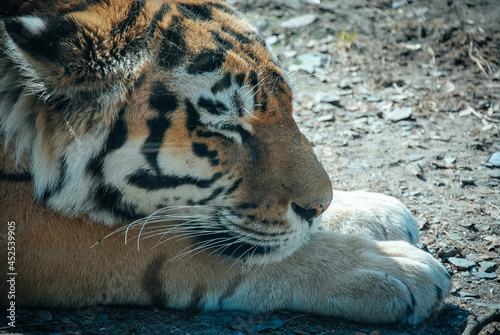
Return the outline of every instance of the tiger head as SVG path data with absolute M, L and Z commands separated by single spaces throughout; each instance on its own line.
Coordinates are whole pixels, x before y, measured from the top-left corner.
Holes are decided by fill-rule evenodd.
M 37 200 L 66 215 L 87 216 L 98 222 L 110 225 L 142 219 L 183 218 L 183 229 L 221 253 L 240 258 L 280 259 L 300 247 L 318 223 L 318 218 L 331 201 L 332 193 L 330 181 L 307 140 L 300 132 L 292 117 L 292 93 L 284 70 L 258 33 L 224 2 L 107 0 L 86 2 L 75 7 L 45 8 L 40 4 L 25 15 L 4 19 L 0 30 L 3 53 L 0 62 L 0 124 L 5 140 L 15 144 L 17 157 L 28 161 Z

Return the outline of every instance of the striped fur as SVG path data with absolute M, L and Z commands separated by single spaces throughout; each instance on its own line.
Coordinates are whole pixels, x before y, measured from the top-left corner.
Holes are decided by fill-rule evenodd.
M 321 214 L 334 197 L 335 210 L 329 219 L 334 229 L 383 239 L 418 241 L 418 229 L 407 209 L 394 199 L 375 195 L 333 193 L 328 177 L 292 118 L 292 93 L 285 72 L 260 35 L 235 10 L 222 1 L 123 0 L 49 1 L 9 1 L 1 5 L 0 46 L 0 137 L 5 149 L 0 161 L 0 209 L 2 222 L 16 221 L 20 245 L 32 245 L 18 250 L 19 278 L 18 303 L 23 306 L 73 307 L 96 304 L 156 304 L 173 308 L 266 310 L 286 308 L 373 322 L 418 322 L 440 307 L 448 290 L 450 278 L 438 262 L 404 242 L 378 242 L 359 236 L 316 232 Z M 2 237 L 0 255 L 4 256 L 6 239 Z M 126 244 L 115 239 L 124 236 Z

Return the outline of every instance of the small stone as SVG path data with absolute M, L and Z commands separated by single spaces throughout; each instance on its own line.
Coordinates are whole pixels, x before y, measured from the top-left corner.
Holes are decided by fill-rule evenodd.
M 425 157 L 421 156 L 413 155 L 409 157 L 409 160 L 413 162 L 413 161 L 417 161 L 422 159 Z
M 268 25 L 269 25 L 267 21 L 265 20 L 258 20 L 255 22 L 256 26 L 260 29 L 259 30 L 263 31 L 263 30 L 267 29 Z
M 488 163 L 489 163 L 496 167 L 500 167 L 500 152 L 495 152 L 488 161 Z
M 493 170 L 489 170 L 488 173 L 489 177 L 497 179 L 500 179 L 500 169 L 495 169 Z
M 468 260 L 463 258 L 449 257 L 448 260 L 451 263 L 458 269 L 461 270 L 466 270 L 474 266 L 477 263 L 469 261 Z
M 493 279 L 497 278 L 497 275 L 494 273 L 489 273 L 482 271 L 479 271 L 475 272 L 471 272 L 472 274 L 473 275 L 480 278 L 489 279 Z
M 317 20 L 317 16 L 313 14 L 306 14 L 306 15 L 295 17 L 281 23 L 281 28 L 292 29 L 301 28 L 307 26 L 311 24 Z
M 429 227 L 428 219 L 424 216 L 422 215 L 417 218 L 417 222 L 419 227 L 419 230 L 427 230 Z
M 317 98 L 318 99 L 320 103 L 327 103 L 338 107 L 342 107 L 340 103 L 340 99 L 341 99 L 339 95 L 331 94 L 327 94 L 319 94 Z
M 421 199 L 422 202 L 428 205 L 434 204 L 433 203 L 433 201 L 428 199 L 424 197 Z
M 462 186 L 476 186 L 474 179 L 471 177 L 465 177 L 461 179 Z
M 267 45 L 271 46 L 272 45 L 276 44 L 277 43 L 279 39 L 278 36 L 274 35 L 273 35 L 269 37 L 265 40 Z
M 496 263 L 493 262 L 483 261 L 478 264 L 481 266 L 481 271 L 488 272 L 488 273 L 493 271 L 496 266 Z
M 388 111 L 384 113 L 384 117 L 389 120 L 395 122 L 401 121 L 407 119 L 411 117 L 413 110 L 410 106 L 405 108 L 401 108 L 395 109 L 391 111 Z
M 444 160 L 447 165 L 450 165 L 456 162 L 456 157 L 453 157 L 448 156 L 444 157 Z
M 479 298 L 481 297 L 477 294 L 471 292 L 465 291 L 460 291 L 459 293 L 460 297 L 465 298 Z
M 305 71 L 311 74 L 315 72 L 316 68 L 321 67 L 325 65 L 328 58 L 327 55 L 320 53 L 308 53 L 306 54 L 302 54 L 297 56 L 297 59 L 303 64 L 297 65 L 299 66 L 295 65 L 295 69 L 297 69 Z M 290 70 L 294 69 L 290 66 Z
M 440 258 L 446 258 L 453 257 L 459 254 L 460 254 L 460 250 L 457 248 L 455 247 L 449 250 L 445 250 L 442 248 L 439 249 L 436 254 Z
M 393 3 L 392 1 L 391 7 L 394 9 L 398 9 L 403 7 L 406 3 L 406 1 L 394 1 Z
M 456 89 L 455 85 L 451 82 L 448 81 L 444 83 L 444 85 L 440 88 L 442 89 L 442 93 L 447 94 L 453 93 L 452 92 Z
M 313 110 L 314 112 L 318 112 L 331 111 L 335 109 L 336 108 L 332 105 L 325 103 L 320 103 L 315 106 L 314 106 Z
M 317 121 L 322 122 L 326 122 L 330 121 L 333 122 L 335 121 L 335 117 L 334 114 L 330 113 L 331 114 L 324 115 L 317 118 Z

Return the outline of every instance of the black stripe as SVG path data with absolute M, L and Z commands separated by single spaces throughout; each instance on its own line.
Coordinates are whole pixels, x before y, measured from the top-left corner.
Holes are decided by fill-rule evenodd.
M 125 143 L 128 137 L 128 128 L 125 119 L 125 115 L 126 107 L 122 107 L 119 113 L 115 122 L 112 126 L 103 149 L 102 149 L 100 153 L 89 161 L 86 167 L 86 171 L 93 176 L 102 178 L 102 173 L 103 163 L 105 156 L 114 151 L 122 147 Z
M 220 139 L 223 140 L 222 144 L 227 145 L 234 143 L 234 140 L 231 138 L 226 136 L 221 133 L 211 131 L 207 130 L 197 130 L 196 135 L 201 138 L 210 138 L 215 137 Z
M 235 48 L 234 47 L 232 43 L 222 38 L 219 34 L 214 31 L 212 31 L 212 35 L 219 48 L 225 51 L 231 50 Z
M 214 100 L 208 99 L 204 97 L 200 97 L 197 103 L 198 106 L 205 109 L 208 112 L 215 115 L 220 115 L 224 112 L 228 111 L 228 109 L 226 105 L 220 101 L 218 100 Z
M 186 121 L 186 125 L 187 129 L 191 132 L 195 130 L 199 124 L 200 116 L 194 105 L 193 105 L 189 99 L 185 99 L 186 111 L 187 116 Z
M 94 201 L 96 199 L 96 204 L 99 209 L 109 211 L 115 216 L 122 220 L 126 220 L 130 221 L 138 219 L 147 215 L 145 213 L 141 213 L 136 211 L 137 206 L 128 202 L 123 202 L 123 195 L 122 191 L 118 188 L 107 184 L 101 183 L 95 190 L 93 194 Z
M 241 87 L 244 85 L 245 77 L 246 76 L 245 73 L 240 73 L 235 76 L 235 79 L 238 85 Z
M 223 3 L 219 4 L 212 4 L 212 7 L 217 8 L 215 9 L 221 10 L 225 12 L 238 17 L 238 18 L 240 17 L 236 11 L 232 8 L 225 4 L 221 4 Z
M 226 191 L 226 195 L 230 195 L 236 191 L 239 187 L 241 183 L 243 180 L 243 178 L 240 178 L 236 180 L 230 188 Z
M 209 201 L 213 200 L 218 197 L 218 196 L 224 192 L 224 188 L 222 187 L 218 187 L 220 188 L 215 189 L 209 196 L 203 199 L 196 202 L 197 203 L 189 204 L 188 202 L 188 205 L 206 205 Z
M 164 84 L 160 82 L 156 82 L 153 86 L 151 95 L 149 101 L 149 105 L 159 113 L 157 117 L 147 120 L 147 125 L 149 129 L 149 134 L 141 150 L 142 154 L 146 157 L 147 160 L 157 173 L 160 173 L 160 170 L 157 159 L 159 150 L 163 144 L 163 140 L 166 132 L 171 125 L 171 122 L 167 114 L 178 108 L 178 101 L 175 95 L 167 90 Z
M 221 30 L 226 33 L 232 35 L 235 39 L 244 44 L 251 44 L 253 41 L 242 34 L 230 29 L 226 27 L 222 27 Z
M 260 94 L 256 94 L 254 97 L 254 104 L 257 105 L 258 110 L 261 112 L 266 112 L 267 110 L 268 95 L 267 94 L 265 90 L 260 90 Z M 256 96 L 259 95 L 260 95 L 260 97 Z
M 187 49 L 182 32 L 183 29 L 182 24 L 182 19 L 178 17 L 174 17 L 170 25 L 168 30 L 163 32 L 163 39 L 160 50 L 159 57 L 159 65 L 167 70 L 172 68 L 180 64 L 183 60 L 187 52 Z
M 33 180 L 31 174 L 27 172 L 21 173 L 12 173 L 4 172 L 0 170 L 0 180 L 10 181 L 17 182 L 30 182 Z
M 231 74 L 228 72 L 227 71 L 221 80 L 220 80 L 211 88 L 211 92 L 214 94 L 215 94 L 228 88 L 231 86 Z
M 145 1 L 133 1 L 131 5 L 131 7 L 126 18 L 113 28 L 112 33 L 111 31 L 112 36 L 115 36 L 124 34 L 127 28 L 131 28 L 136 23 L 137 19 L 141 13 L 143 8 L 145 4 Z
M 103 180 L 103 167 L 105 157 L 112 152 L 119 149 L 126 143 L 128 136 L 128 129 L 125 118 L 126 107 L 122 107 L 115 122 L 112 126 L 105 144 L 101 152 L 87 163 L 86 172 L 98 180 L 101 180 L 95 190 L 91 193 L 98 209 L 104 210 L 108 211 L 117 217 L 123 220 L 134 220 L 145 216 L 145 214 L 137 212 L 135 206 L 131 204 L 123 202 L 123 194 L 119 189 L 111 185 L 105 184 Z
M 216 150 L 209 150 L 208 146 L 204 143 L 195 142 L 193 143 L 192 144 L 192 148 L 195 155 L 202 158 L 209 158 L 212 166 L 216 166 L 219 165 L 219 159 L 215 159 L 218 155 L 218 151 Z
M 161 6 L 161 7 L 159 11 L 155 14 L 145 34 L 140 37 L 133 40 L 130 45 L 133 47 L 138 48 L 136 47 L 142 48 L 142 49 L 147 47 L 146 43 L 153 37 L 157 27 L 158 22 L 162 20 L 165 14 L 170 10 L 170 6 L 166 3 Z
M 160 254 L 160 255 L 154 258 L 148 265 L 144 273 L 141 284 L 142 288 L 147 292 L 150 297 L 151 301 L 154 305 L 163 306 L 168 306 L 169 301 L 169 297 L 166 292 L 165 287 L 165 283 L 162 269 L 167 260 L 164 254 Z
M 45 189 L 41 197 L 42 202 L 46 202 L 49 198 L 62 190 L 64 186 L 66 177 L 67 163 L 64 157 L 62 157 L 59 162 L 59 178 L 54 188 L 49 189 Z
M 258 91 L 259 90 L 257 86 L 258 86 L 259 82 L 258 76 L 256 72 L 252 70 L 252 71 L 249 72 L 248 77 L 249 84 L 251 85 L 251 89 L 254 91 Z
M 213 72 L 221 68 L 225 60 L 225 53 L 219 50 L 205 49 L 197 56 L 193 59 L 186 71 L 190 74 L 202 74 L 206 72 Z
M 180 12 L 187 18 L 200 21 L 212 21 L 211 8 L 205 4 L 203 5 L 194 5 L 182 4 L 178 4 L 177 7 Z
M 155 174 L 148 170 L 142 169 L 133 173 L 128 176 L 128 182 L 132 185 L 143 189 L 152 190 L 157 190 L 165 188 L 173 188 L 185 185 L 193 185 L 200 188 L 210 188 L 216 181 L 222 177 L 222 173 L 216 173 L 211 179 L 200 179 L 189 176 L 185 176 L 181 177 L 179 176 Z

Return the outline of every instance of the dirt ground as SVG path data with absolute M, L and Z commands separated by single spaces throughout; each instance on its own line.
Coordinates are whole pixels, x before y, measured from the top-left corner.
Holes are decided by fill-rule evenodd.
M 500 151 L 500 5 L 499 0 L 425 0 L 421 1 L 345 0 L 241 0 L 233 2 L 259 27 L 290 73 L 296 89 L 295 118 L 303 132 L 307 135 L 328 172 L 336 189 L 381 192 L 396 197 L 409 207 L 421 225 L 421 246 L 440 259 L 452 275 L 454 287 L 445 307 L 439 315 L 418 326 L 396 326 L 364 325 L 326 318 L 287 312 L 258 315 L 238 312 L 218 313 L 190 313 L 153 308 L 97 307 L 73 311 L 19 311 L 17 331 L 22 334 L 329 334 L 371 335 L 384 334 L 478 334 L 487 335 L 500 334 L 500 162 L 495 161 L 493 154 Z

